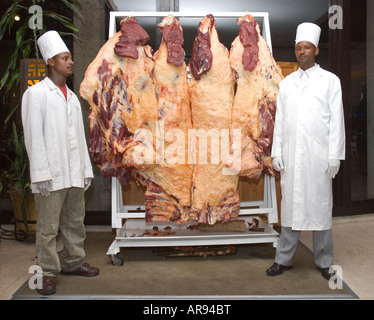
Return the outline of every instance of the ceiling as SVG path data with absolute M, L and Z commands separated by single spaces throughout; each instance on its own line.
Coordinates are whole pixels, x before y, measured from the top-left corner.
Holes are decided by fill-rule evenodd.
M 314 22 L 318 24 L 327 26 L 327 13 L 329 4 L 329 0 L 227 0 L 179 0 L 179 11 L 186 13 L 202 12 L 206 14 L 213 12 L 269 12 L 270 28 L 273 48 L 288 48 L 294 46 L 294 39 L 297 25 L 302 22 Z M 115 11 L 156 11 L 156 0 L 152 1 L 146 0 L 129 1 L 121 0 L 108 0 Z M 217 18 L 216 23 L 220 39 L 229 49 L 231 43 L 238 34 L 239 29 L 234 18 Z M 200 19 L 186 18 L 180 20 L 184 30 L 185 44 L 185 49 L 187 53 L 193 42 L 198 24 Z M 154 34 L 156 34 L 155 27 L 157 23 L 155 18 L 138 18 L 139 23 L 147 30 L 151 37 L 151 43 Z M 262 23 L 261 18 L 259 20 L 260 26 Z M 320 37 L 322 41 L 326 37 Z

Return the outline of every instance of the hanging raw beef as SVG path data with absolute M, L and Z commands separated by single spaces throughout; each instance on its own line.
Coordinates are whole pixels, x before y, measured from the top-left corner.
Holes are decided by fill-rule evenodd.
M 225 174 L 224 170 L 225 166 L 220 156 L 214 160 L 210 156 L 214 154 L 220 149 L 213 146 L 213 139 L 207 139 L 208 143 L 200 145 L 200 141 L 204 141 L 202 135 L 215 132 L 221 139 L 225 133 L 224 129 L 229 130 L 231 125 L 231 119 L 234 100 L 234 89 L 235 81 L 229 62 L 229 54 L 227 49 L 219 40 L 213 15 L 207 15 L 199 24 L 193 47 L 191 59 L 189 66 L 193 77 L 190 79 L 189 88 L 193 126 L 196 131 L 196 161 L 193 174 L 193 198 L 190 218 L 203 223 L 213 224 L 218 221 L 224 221 L 235 220 L 239 214 L 240 203 L 237 189 L 238 181 L 238 175 Z M 206 164 L 202 164 L 206 157 Z
M 231 67 L 235 70 L 237 79 L 237 87 L 233 109 L 232 124 L 232 129 L 241 129 L 241 167 L 238 174 L 252 178 L 257 178 L 264 172 L 270 175 L 275 174 L 271 161 L 271 147 L 273 139 L 273 134 L 278 88 L 278 84 L 283 78 L 281 70 L 274 60 L 272 55 L 266 42 L 260 33 L 260 27 L 254 18 L 250 14 L 238 19 L 238 23 L 240 26 L 239 36 L 233 41 L 230 53 L 230 61 Z
M 168 15 L 158 26 L 162 34 L 162 40 L 159 48 L 154 57 L 155 66 L 152 75 L 158 102 L 158 132 L 156 145 L 157 155 L 157 166 L 151 170 L 147 171 L 137 170 L 137 174 L 142 176 L 140 183 L 145 179 L 147 187 L 146 196 L 146 221 L 174 221 L 179 223 L 186 222 L 189 218 L 189 209 L 191 202 L 192 168 L 188 163 L 188 129 L 192 129 L 190 104 L 188 94 L 186 65 L 184 61 L 185 53 L 182 47 L 183 41 L 183 32 L 179 22 L 174 16 Z
M 90 103 L 90 142 L 89 147 L 93 161 L 106 177 L 116 176 L 122 185 L 126 185 L 132 176 L 146 188 L 146 221 L 174 221 L 180 223 L 190 220 L 211 224 L 221 221 L 235 220 L 239 215 L 240 203 L 237 187 L 239 175 L 256 178 L 263 172 L 274 175 L 270 157 L 278 83 L 283 77 L 259 31 L 258 25 L 250 14 L 238 19 L 241 34 L 234 40 L 230 53 L 219 41 L 214 18 L 211 14 L 202 19 L 198 27 L 189 66 L 192 76 L 188 85 L 183 44 L 183 33 L 180 23 L 170 14 L 158 26 L 163 34 L 160 47 L 153 57 L 151 48 L 145 44 L 150 37 L 132 16 L 121 21 L 121 30 L 108 40 L 88 68 L 80 88 L 80 95 Z M 235 157 L 224 158 L 229 154 L 238 155 L 235 162 Z M 237 81 L 235 94 L 235 75 Z
M 146 128 L 152 131 L 157 117 L 157 100 L 151 76 L 154 63 L 151 57 L 151 47 L 144 45 L 149 38 L 145 31 L 137 22 L 135 18 L 130 17 L 121 21 L 121 30 L 111 37 L 100 50 L 96 57 L 86 70 L 85 77 L 80 86 L 80 95 L 87 100 L 91 108 L 90 117 L 90 139 L 89 148 L 94 163 L 100 168 L 103 175 L 107 177 L 116 176 L 123 185 L 128 184 L 131 174 L 131 167 L 136 166 L 146 169 L 148 164 L 141 164 L 132 156 L 137 145 L 142 144 L 149 148 L 153 148 L 153 141 L 140 141 L 135 134 L 137 129 Z

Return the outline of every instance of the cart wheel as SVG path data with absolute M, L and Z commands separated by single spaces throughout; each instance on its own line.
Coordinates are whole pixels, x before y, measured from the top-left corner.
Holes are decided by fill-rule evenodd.
M 124 263 L 124 258 L 119 254 L 112 254 L 111 256 L 112 264 L 115 266 L 122 266 Z

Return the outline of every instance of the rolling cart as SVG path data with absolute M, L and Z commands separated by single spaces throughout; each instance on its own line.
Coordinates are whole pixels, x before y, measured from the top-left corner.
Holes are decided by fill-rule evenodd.
M 166 247 L 224 245 L 252 244 L 257 243 L 272 243 L 274 248 L 277 246 L 279 235 L 273 228 L 273 224 L 278 222 L 278 215 L 277 208 L 275 178 L 265 174 L 264 181 L 264 195 L 263 200 L 257 201 L 242 201 L 239 214 L 240 219 L 245 220 L 247 228 L 246 232 L 225 232 L 201 231 L 192 227 L 196 224 L 190 222 L 183 224 L 177 224 L 169 221 L 163 222 L 145 222 L 145 205 L 127 205 L 123 203 L 122 188 L 117 178 L 112 177 L 112 226 L 116 231 L 116 235 L 114 240 L 108 249 L 107 253 L 111 258 L 113 264 L 119 266 L 124 263 L 124 259 L 120 254 L 120 247 Z M 252 223 L 254 219 L 258 219 L 258 228 L 263 228 L 263 231 L 251 231 L 249 227 Z M 151 234 L 153 233 L 146 231 L 155 229 L 159 230 L 164 234 L 157 236 Z M 259 215 L 263 215 L 267 216 L 267 222 L 263 221 Z

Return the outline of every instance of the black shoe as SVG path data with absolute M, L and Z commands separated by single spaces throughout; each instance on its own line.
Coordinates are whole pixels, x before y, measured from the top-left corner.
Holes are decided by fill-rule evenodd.
M 267 275 L 272 276 L 274 276 L 281 275 L 283 272 L 292 268 L 292 266 L 286 266 L 276 263 L 274 263 L 270 268 L 266 270 Z
M 335 273 L 335 271 L 331 272 L 329 271 L 330 269 L 330 267 L 326 267 L 328 268 L 317 268 L 320 270 L 321 274 L 326 280 L 330 280 L 330 279 Z

